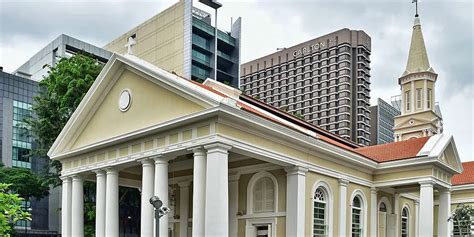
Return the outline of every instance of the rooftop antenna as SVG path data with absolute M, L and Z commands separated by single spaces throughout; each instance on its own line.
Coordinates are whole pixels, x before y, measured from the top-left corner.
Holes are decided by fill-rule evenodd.
M 418 0 L 412 0 L 412 3 L 415 3 L 415 17 L 419 17 L 418 10 Z

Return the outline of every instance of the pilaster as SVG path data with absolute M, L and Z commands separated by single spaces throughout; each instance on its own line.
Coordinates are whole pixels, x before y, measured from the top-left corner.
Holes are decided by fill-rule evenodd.
M 347 236 L 346 230 L 347 214 L 347 187 L 349 183 L 350 182 L 346 179 L 339 179 L 339 236 Z
M 306 174 L 309 169 L 302 167 L 295 166 L 297 167 L 289 167 L 285 169 L 287 173 L 287 184 L 286 221 L 286 236 L 303 237 L 305 236 L 305 184 Z

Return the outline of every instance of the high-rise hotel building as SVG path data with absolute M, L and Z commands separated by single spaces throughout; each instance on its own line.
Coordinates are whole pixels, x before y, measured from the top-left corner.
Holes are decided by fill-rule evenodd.
M 241 71 L 240 87 L 244 93 L 259 99 L 283 110 L 287 111 L 312 123 L 359 144 L 369 145 L 370 139 L 370 127 L 369 123 L 370 117 L 369 106 L 370 94 L 370 64 L 371 38 L 363 31 L 344 29 L 337 31 L 282 50 L 246 63 L 242 64 Z

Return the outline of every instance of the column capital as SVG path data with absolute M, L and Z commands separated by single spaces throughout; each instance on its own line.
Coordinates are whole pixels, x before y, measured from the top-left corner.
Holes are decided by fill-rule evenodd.
M 349 180 L 344 178 L 341 178 L 338 180 L 339 186 L 348 186 L 349 182 Z
M 154 163 L 155 165 L 160 164 L 164 164 L 168 165 L 169 163 L 169 159 L 168 159 L 161 157 L 155 157 L 154 159 L 153 157 Z
M 208 155 L 210 153 L 219 152 L 224 153 L 228 153 L 228 151 L 233 147 L 231 146 L 223 143 L 217 142 L 216 143 L 212 143 L 204 146 L 204 147 L 207 151 Z
M 72 182 L 81 182 L 83 181 L 83 177 L 82 176 L 78 174 L 75 174 L 71 176 L 72 180 Z
M 436 183 L 432 180 L 428 180 L 424 181 L 420 181 L 419 183 L 421 187 L 434 187 L 432 186 Z
M 204 150 L 203 146 L 199 145 L 200 146 L 194 146 L 187 148 L 188 151 L 192 151 L 194 153 L 200 153 L 205 154 L 205 150 Z
M 285 171 L 287 172 L 287 176 L 292 175 L 300 175 L 305 176 L 308 171 L 308 169 L 304 167 L 298 166 L 288 166 L 290 167 L 285 167 Z
M 99 176 L 97 177 L 101 176 L 106 175 L 106 171 L 103 169 L 97 169 L 95 170 L 92 171 L 97 175 L 95 176 Z
M 370 192 L 371 190 L 371 194 L 377 194 L 378 193 L 378 189 L 375 187 L 371 187 Z
M 105 167 L 106 174 L 109 175 L 118 175 L 119 171 L 115 168 L 111 167 L 107 167 L 106 169 Z
M 412 201 L 414 201 L 414 205 L 417 206 L 420 204 L 420 201 L 415 199 Z
M 70 183 L 72 179 L 71 180 L 71 176 L 60 176 L 59 178 L 61 179 L 63 183 Z
M 154 157 L 148 157 L 141 159 L 137 160 L 137 162 L 141 163 L 143 167 L 144 166 L 152 166 L 154 163 Z

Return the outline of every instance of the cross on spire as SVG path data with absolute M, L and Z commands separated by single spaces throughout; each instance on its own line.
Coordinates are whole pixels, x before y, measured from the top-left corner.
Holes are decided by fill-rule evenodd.
M 125 46 L 127 49 L 127 54 L 128 54 L 132 55 L 133 53 L 133 49 L 135 44 L 136 46 L 136 42 L 134 37 L 132 36 L 128 38 L 128 41 L 126 45 Z
M 412 0 L 412 3 L 415 3 L 415 17 L 419 17 L 418 10 L 418 0 Z

